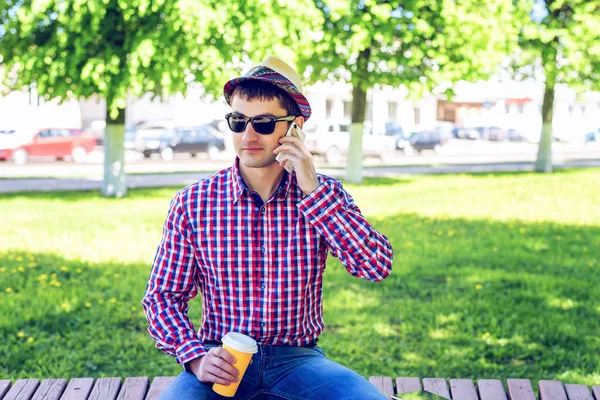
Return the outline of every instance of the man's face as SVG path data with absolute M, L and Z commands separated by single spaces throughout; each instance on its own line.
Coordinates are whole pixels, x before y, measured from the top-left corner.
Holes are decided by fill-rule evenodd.
M 234 148 L 240 160 L 240 165 L 249 168 L 263 168 L 271 165 L 276 162 L 273 150 L 281 144 L 277 141 L 286 134 L 290 122 L 281 121 L 276 123 L 274 133 L 267 135 L 259 134 L 255 132 L 250 121 L 249 121 L 244 132 L 238 133 L 232 132 Z M 267 116 L 280 118 L 287 116 L 286 110 L 282 108 L 278 99 L 262 100 L 256 99 L 249 101 L 236 95 L 231 101 L 232 113 L 238 114 L 246 117 Z

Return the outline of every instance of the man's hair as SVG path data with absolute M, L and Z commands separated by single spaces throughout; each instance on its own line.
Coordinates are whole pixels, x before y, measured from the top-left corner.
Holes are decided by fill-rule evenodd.
M 278 99 L 281 107 L 286 110 L 287 115 L 301 116 L 302 114 L 297 104 L 293 98 L 282 89 L 270 83 L 257 80 L 247 80 L 241 82 L 237 85 L 232 93 L 231 98 L 232 99 L 237 95 L 243 99 L 248 101 L 259 100 L 270 100 L 274 98 Z

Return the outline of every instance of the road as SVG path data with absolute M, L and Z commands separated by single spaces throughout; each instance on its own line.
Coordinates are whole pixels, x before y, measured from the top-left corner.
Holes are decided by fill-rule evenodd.
M 409 174 L 463 173 L 509 171 L 532 171 L 538 146 L 530 144 L 499 143 L 460 141 L 447 146 L 439 153 L 428 152 L 408 157 L 398 153 L 391 162 L 384 165 L 377 159 L 365 159 L 364 164 L 364 176 L 395 176 Z M 103 172 L 103 153 L 100 149 L 91 154 L 85 164 L 76 164 L 66 161 L 43 160 L 22 165 L 16 165 L 11 162 L 0 163 L 0 193 L 28 191 L 79 190 L 95 190 L 100 188 Z M 196 158 L 180 154 L 173 162 L 165 162 L 156 157 L 145 159 L 139 154 L 134 152 L 126 152 L 126 164 L 128 186 L 132 188 L 147 187 L 184 186 L 216 171 L 230 166 L 235 156 L 234 150 L 228 149 L 215 160 L 209 160 L 200 156 Z M 557 143 L 553 149 L 553 161 L 556 168 L 589 167 L 600 167 L 600 144 L 578 145 L 566 143 Z M 317 171 L 336 177 L 342 177 L 344 173 L 343 165 L 335 166 L 328 165 L 322 160 L 316 159 Z

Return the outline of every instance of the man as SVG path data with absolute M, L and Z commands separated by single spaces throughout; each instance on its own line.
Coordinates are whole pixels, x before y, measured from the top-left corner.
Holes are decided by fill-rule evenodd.
M 389 241 L 369 225 L 339 181 L 316 173 L 312 157 L 298 136 L 285 136 L 292 121 L 301 128 L 312 112 L 309 103 L 303 94 L 299 76 L 289 65 L 274 57 L 268 57 L 260 65 L 250 70 L 245 76 L 230 80 L 224 87 L 224 96 L 233 111 L 226 118 L 232 133 L 237 156 L 233 166 L 180 190 L 171 203 L 143 302 L 150 333 L 159 348 L 176 357 L 185 369 L 163 394 L 162 399 L 211 399 L 222 398 L 212 391 L 212 383 L 229 384 L 239 379 L 232 355 L 220 346 L 220 340 L 228 332 L 240 332 L 255 339 L 260 346 L 238 388 L 235 399 L 386 399 L 364 377 L 326 358 L 317 341 L 324 327 L 322 315 L 322 277 L 328 252 L 339 258 L 351 275 L 374 281 L 383 280 L 391 271 L 393 254 Z M 200 329 L 196 333 L 187 315 L 188 301 L 196 296 L 199 290 L 202 296 L 203 315 Z M 290 174 L 281 166 L 287 162 L 294 166 Z

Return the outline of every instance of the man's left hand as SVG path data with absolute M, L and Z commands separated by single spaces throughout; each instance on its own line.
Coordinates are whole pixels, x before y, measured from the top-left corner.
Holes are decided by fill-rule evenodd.
M 285 161 L 290 161 L 293 165 L 295 170 L 298 183 L 305 196 L 310 194 L 320 185 L 315 170 L 313 157 L 307 149 L 302 141 L 297 137 L 289 136 L 285 136 L 279 139 L 280 146 L 273 151 L 274 155 L 281 154 L 279 161 L 280 165 L 284 165 Z

